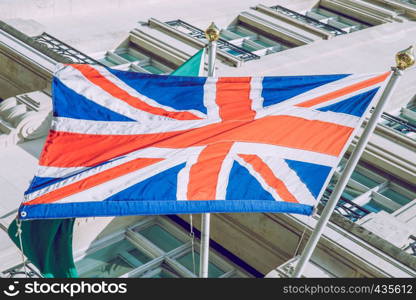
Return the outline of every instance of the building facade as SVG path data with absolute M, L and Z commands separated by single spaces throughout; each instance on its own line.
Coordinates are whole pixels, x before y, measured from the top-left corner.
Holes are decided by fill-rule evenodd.
M 3 277 L 23 276 L 19 251 L 8 238 L 5 231 L 15 216 L 23 194 L 33 175 L 51 118 L 51 79 L 56 63 L 86 63 L 101 64 L 115 69 L 157 74 L 169 74 L 205 45 L 204 30 L 213 20 L 221 29 L 216 66 L 218 76 L 263 76 L 383 72 L 395 65 L 394 54 L 416 43 L 416 2 L 412 0 L 318 0 L 233 1 L 208 3 L 195 1 L 144 1 L 138 5 L 135 1 L 91 1 L 86 5 L 72 1 L 22 1 L 0 1 L 0 99 L 0 240 L 0 271 Z M 406 70 L 340 200 L 305 272 L 304 277 L 416 277 L 416 67 Z M 199 215 L 99 218 L 76 219 L 73 248 L 81 277 L 196 277 L 199 269 Z M 320 201 L 317 214 L 311 217 L 283 214 L 212 214 L 209 277 L 289 277 L 306 242 L 356 142 L 356 136 Z M 40 276 L 35 268 L 29 265 L 33 270 L 32 276 Z

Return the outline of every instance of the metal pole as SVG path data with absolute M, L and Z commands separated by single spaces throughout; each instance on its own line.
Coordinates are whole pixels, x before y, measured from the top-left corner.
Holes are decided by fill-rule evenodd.
M 203 215 L 202 213 L 201 226 L 201 242 L 200 253 L 201 251 L 200 258 L 200 270 L 199 277 L 202 278 L 208 278 L 209 253 L 209 249 L 210 227 L 210 214 L 208 213 L 204 213 Z
M 414 58 L 410 55 L 411 59 L 409 64 L 409 57 L 403 56 L 402 54 L 411 49 L 411 47 L 396 54 L 397 67 L 392 67 L 393 73 L 380 99 L 373 112 L 371 117 L 346 165 L 344 172 L 341 175 L 330 198 L 327 203 L 315 228 L 303 251 L 300 259 L 296 266 L 293 276 L 295 278 L 299 278 L 302 274 L 307 263 L 312 255 L 315 248 L 322 234 L 339 199 L 347 184 L 350 177 L 358 162 L 377 123 L 385 105 L 395 88 L 399 78 L 402 74 L 402 70 L 414 64 Z M 407 63 L 403 64 L 403 60 L 407 60 Z M 402 55 L 401 61 L 399 55 L 399 54 Z
M 210 41 L 208 45 L 208 77 L 214 77 L 215 75 L 215 65 L 216 53 L 217 43 L 214 39 L 214 41 Z
M 199 278 L 208 278 L 209 252 L 210 225 L 210 213 L 203 213 L 201 220 L 201 232 L 200 263 L 200 267 Z M 208 47 L 208 77 L 212 77 L 215 76 L 215 65 L 216 51 L 217 41 L 219 37 L 219 31 L 213 22 L 205 32 L 205 34 L 209 42 Z

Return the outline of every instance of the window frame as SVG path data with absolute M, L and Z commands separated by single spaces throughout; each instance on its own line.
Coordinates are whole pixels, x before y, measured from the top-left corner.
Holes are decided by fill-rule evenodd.
M 390 180 L 390 178 L 376 173 L 362 165 L 358 164 L 354 170 L 354 172 L 358 172 L 372 180 L 378 183 L 376 186 L 370 188 L 361 182 L 351 177 L 348 182 L 346 187 L 343 192 L 343 194 L 349 190 L 352 192 L 362 192 L 359 195 L 348 200 L 361 207 L 367 210 L 364 206 L 373 201 L 379 206 L 387 208 L 389 210 L 381 209 L 382 210 L 393 215 L 409 204 L 416 200 L 416 193 L 402 186 L 396 182 Z M 400 194 L 405 197 L 411 200 L 403 205 L 394 199 L 381 194 L 381 193 L 387 189 L 391 189 L 395 192 Z M 332 181 L 334 187 L 345 166 L 346 160 L 343 158 L 334 173 Z M 344 212 L 343 207 L 347 209 L 353 210 L 359 213 L 354 205 L 347 203 L 340 207 L 338 207 L 338 212 L 347 217 L 349 211 L 345 211 L 345 215 L 341 212 Z M 374 213 L 371 210 L 370 213 Z
M 76 256 L 76 263 L 78 263 L 83 259 L 97 251 L 116 244 L 126 239 L 130 243 L 137 249 L 150 258 L 151 260 L 141 265 L 126 273 L 122 274 L 119 278 L 138 277 L 147 277 L 151 274 L 159 274 L 155 269 L 165 270 L 180 277 L 191 278 L 199 277 L 177 261 L 178 258 L 192 251 L 192 242 L 189 235 L 177 224 L 163 216 L 148 216 L 138 222 L 112 234 L 94 241 L 88 249 Z M 169 251 L 164 251 L 144 236 L 139 231 L 154 225 L 158 225 L 174 237 L 181 241 L 183 244 Z M 220 277 L 223 278 L 238 275 L 241 277 L 252 277 L 249 273 L 233 263 L 213 249 L 210 249 L 210 263 L 214 264 L 224 272 Z M 86 266 L 78 265 L 79 274 L 85 273 L 97 266 Z M 194 251 L 199 254 L 199 248 L 200 244 L 198 240 L 194 240 Z M 113 259 L 117 257 L 119 253 L 114 253 Z
M 168 75 L 174 70 L 172 69 L 156 59 L 141 52 L 128 45 L 111 50 L 109 50 L 93 55 L 96 60 L 110 68 L 118 70 L 138 72 L 140 73 L 153 74 Z M 125 53 L 133 53 L 138 59 L 134 61 L 130 61 L 119 55 Z M 162 71 L 159 73 L 153 73 L 143 67 L 148 65 L 153 66 Z M 115 65 L 106 64 L 103 60 L 107 60 L 107 57 L 116 63 Z

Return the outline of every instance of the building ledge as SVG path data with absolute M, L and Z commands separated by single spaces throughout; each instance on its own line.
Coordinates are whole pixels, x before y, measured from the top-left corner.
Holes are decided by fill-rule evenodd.
M 400 248 L 394 245 L 390 242 L 382 238 L 373 232 L 370 231 L 364 227 L 345 218 L 339 214 L 333 213 L 329 221 L 363 240 L 372 246 L 388 255 L 399 262 L 415 271 L 416 271 L 416 257 L 404 251 Z M 318 204 L 318 214 L 320 214 L 324 207 L 322 204 Z

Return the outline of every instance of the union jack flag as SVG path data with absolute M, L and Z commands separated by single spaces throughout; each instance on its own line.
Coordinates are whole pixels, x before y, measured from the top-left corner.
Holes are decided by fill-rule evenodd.
M 336 166 L 371 104 L 379 95 L 391 73 L 353 75 L 349 74 L 272 77 L 220 77 L 216 78 L 155 75 L 121 71 L 98 66 L 74 64 L 60 66 L 53 77 L 53 122 L 39 160 L 39 166 L 19 210 L 19 218 L 26 219 L 161 214 L 232 212 L 279 212 L 311 214 Z

